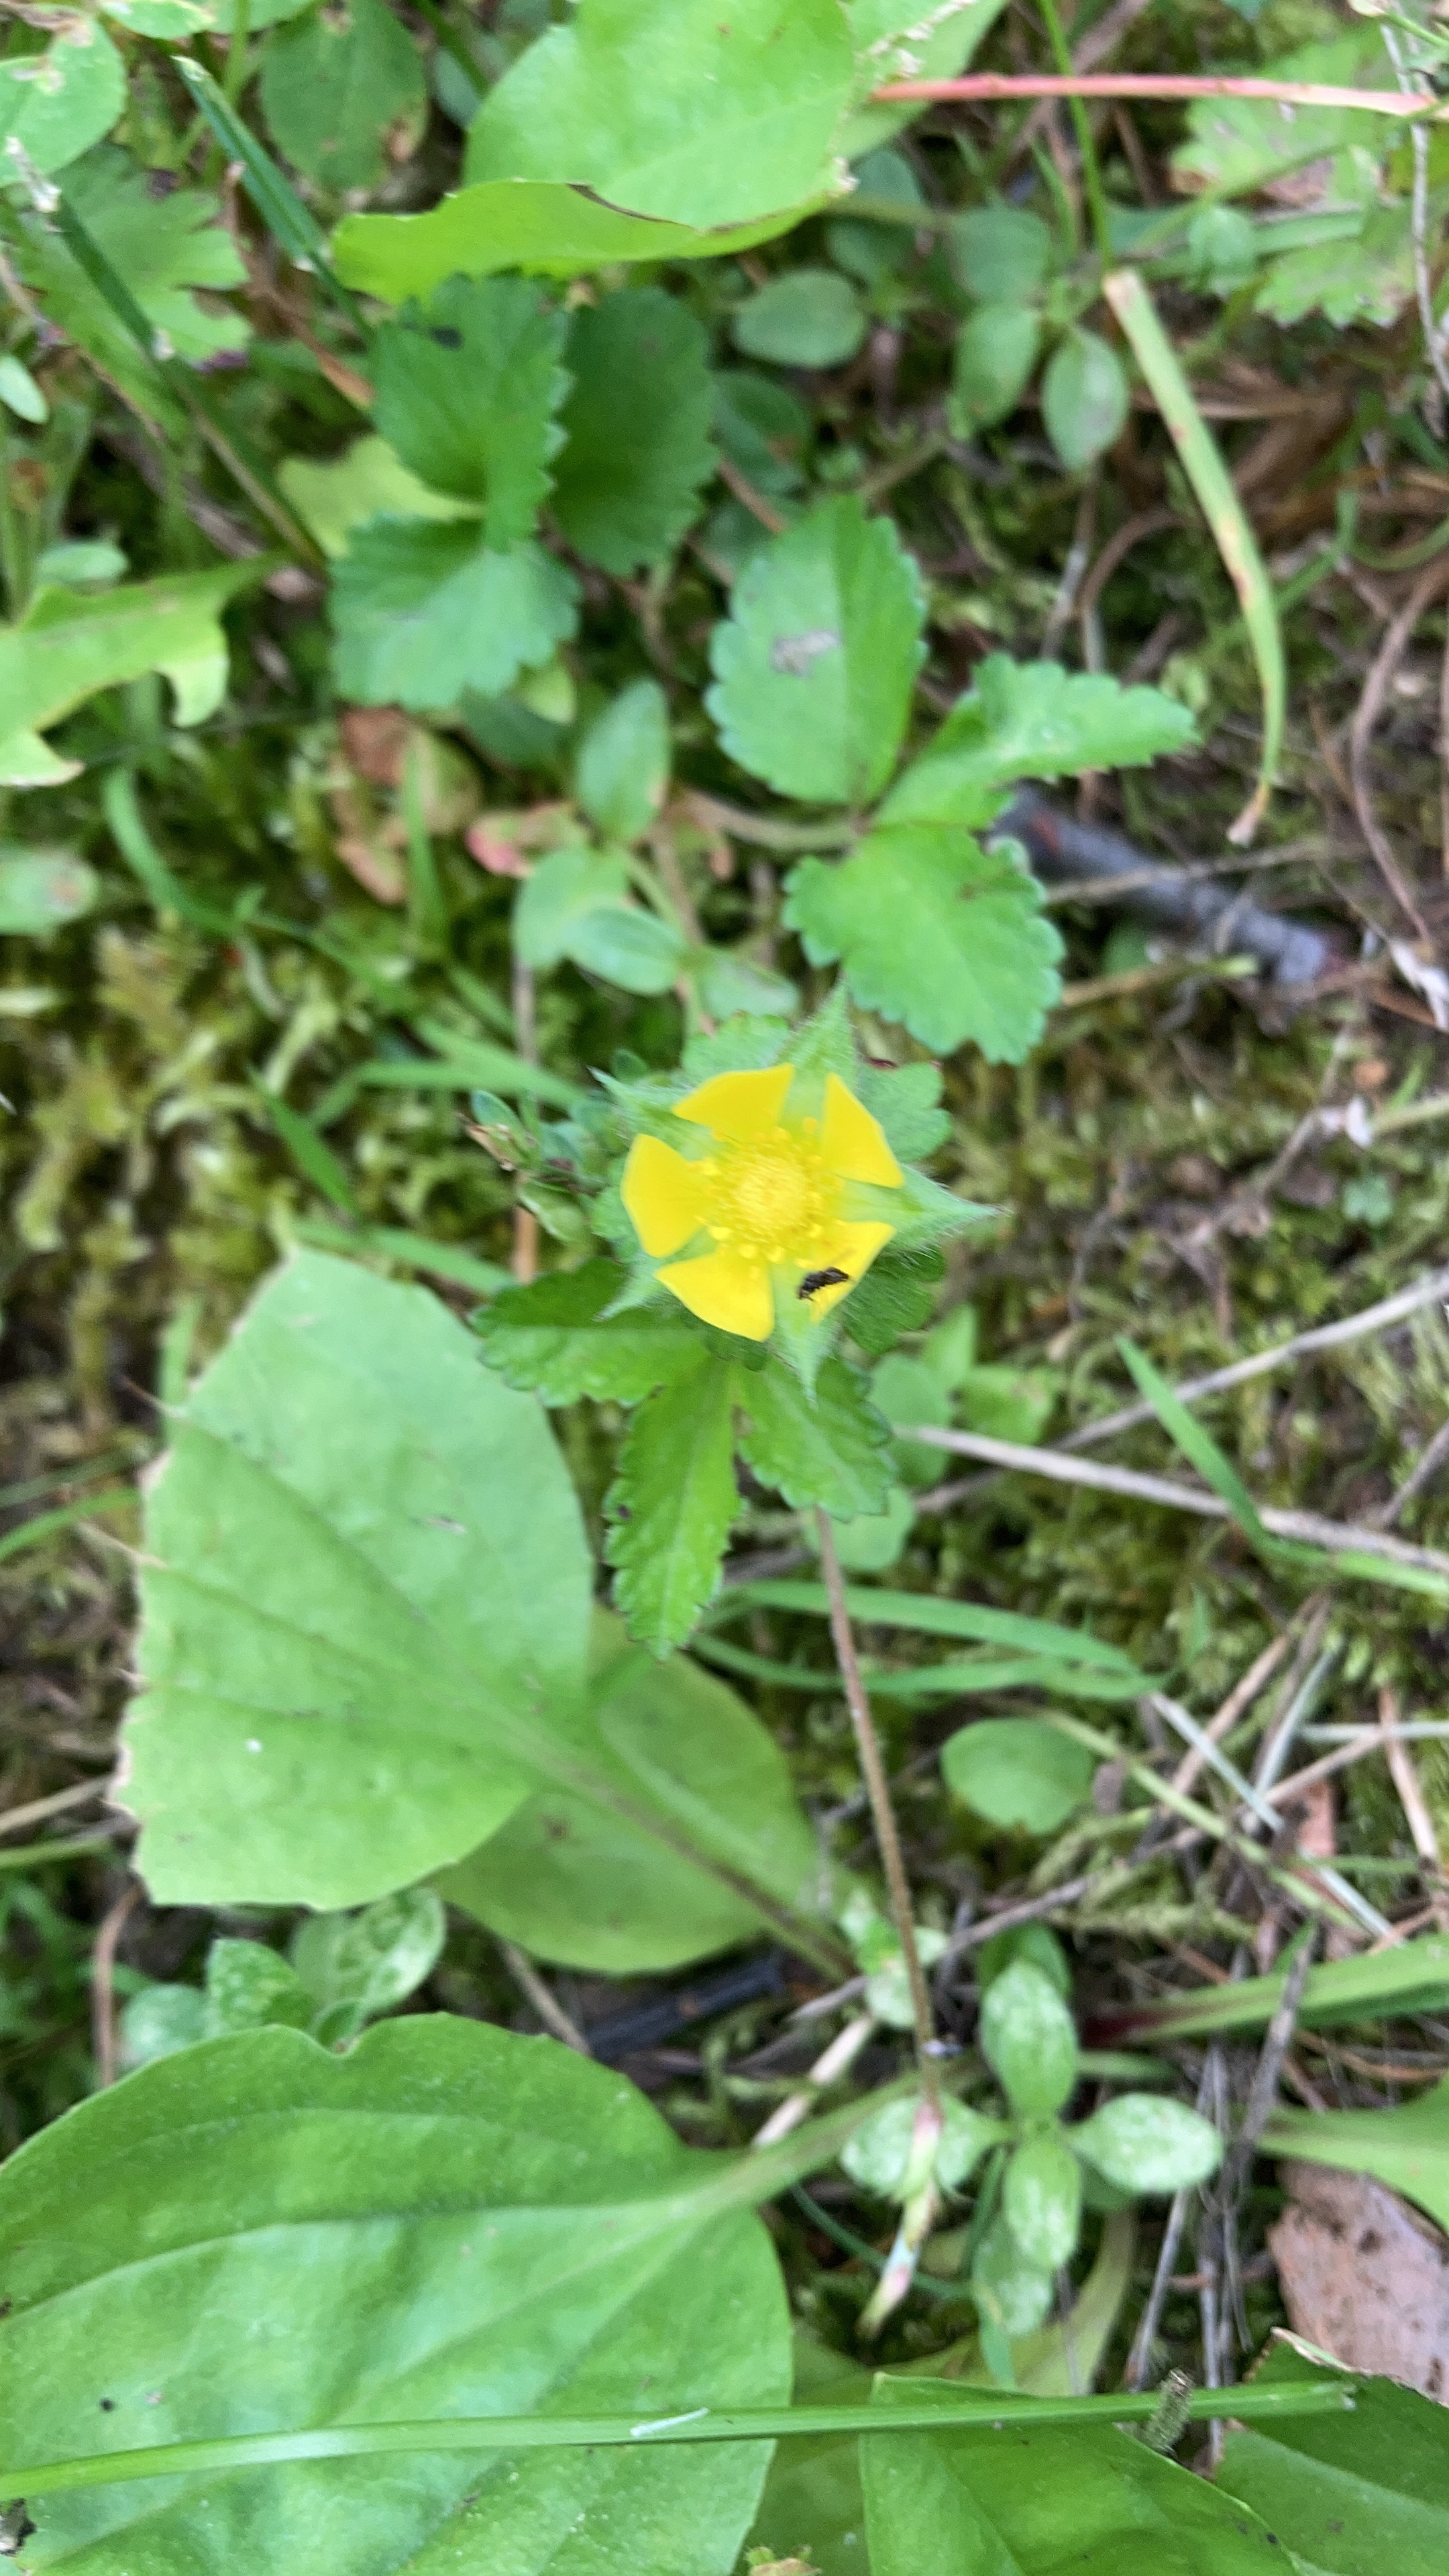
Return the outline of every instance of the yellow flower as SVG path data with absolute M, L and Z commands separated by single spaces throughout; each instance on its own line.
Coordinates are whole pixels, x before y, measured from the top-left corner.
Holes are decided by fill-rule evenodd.
M 682 1152 L 649 1134 L 635 1138 L 621 1183 L 624 1204 L 645 1252 L 657 1259 L 684 1252 L 655 1275 L 704 1322 L 753 1341 L 768 1339 L 779 1311 L 821 1318 L 847 1295 L 897 1228 L 880 1216 L 880 1193 L 900 1190 L 904 1177 L 878 1123 L 836 1075 L 805 1082 L 787 1063 L 768 1070 L 717 1075 L 696 1089 L 672 1113 L 696 1134 L 681 1138 Z M 810 1284 L 821 1272 L 837 1274 L 817 1286 Z M 813 1098 L 821 1114 L 803 1114 Z

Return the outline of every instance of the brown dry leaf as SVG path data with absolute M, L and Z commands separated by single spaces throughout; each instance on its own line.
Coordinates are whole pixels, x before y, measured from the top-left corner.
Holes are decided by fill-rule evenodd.
M 351 705 L 342 708 L 339 724 L 343 747 L 352 772 L 374 785 L 395 788 L 401 783 L 403 760 L 411 727 L 407 716 L 396 706 L 375 707 Z
M 1395 2194 L 1368 2177 L 1296 2162 L 1281 2169 L 1291 2204 L 1268 2237 L 1293 2330 L 1351 2368 L 1392 2378 L 1442 2403 L 1449 2399 L 1449 2239 Z

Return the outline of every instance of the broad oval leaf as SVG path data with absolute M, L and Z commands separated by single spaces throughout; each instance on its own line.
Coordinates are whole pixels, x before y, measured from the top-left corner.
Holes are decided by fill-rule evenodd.
M 867 330 L 867 315 L 849 281 L 831 270 L 803 267 L 789 269 L 756 291 L 738 311 L 731 327 L 736 346 L 747 355 L 773 364 L 811 369 L 830 368 L 847 362 L 859 350 Z
M 901 1023 L 932 1052 L 947 1054 L 972 1040 L 992 1062 L 1020 1062 L 1034 1045 L 1060 989 L 1061 936 L 1041 910 L 1041 891 L 1010 842 L 986 850 L 961 829 L 924 823 L 877 829 L 841 864 L 806 858 L 788 879 L 786 921 L 799 932 L 812 965 L 840 962 L 856 1002 Z
M 1045 283 L 1053 258 L 1053 236 L 1041 218 L 1024 208 L 1004 204 L 971 209 L 953 219 L 945 238 L 949 262 L 966 290 L 986 307 L 1010 309 L 1036 294 Z
M 1013 2427 L 1009 2434 L 897 2434 L 860 2443 L 872 2576 L 921 2576 L 921 2570 L 981 2571 L 986 2576 L 1150 2576 L 1284 2576 L 1285 2553 L 1275 2533 L 1243 2507 L 1123 2432 L 1095 2426 L 1091 2429 Z M 885 2408 L 907 2391 L 913 2400 L 932 2393 L 930 2380 L 876 2381 L 875 2400 Z M 941 2382 L 941 2404 L 961 2403 L 953 2384 Z
M 1082 2187 L 1080 2166 L 1060 2134 L 1033 2138 L 1016 2149 L 1007 2163 L 1002 2190 L 1002 2209 L 1012 2236 L 1026 2264 L 1033 2269 L 1054 2274 L 1071 2259 L 1079 2234 Z
M 150 1500 L 139 1661 L 144 1691 L 128 1719 L 126 1801 L 144 1821 L 141 1867 L 160 1902 L 359 1904 L 464 1855 L 502 1822 L 535 1783 L 524 1761 L 543 1709 L 560 1735 L 583 1698 L 590 1569 L 575 1496 L 541 1412 L 485 1368 L 466 1330 L 430 1295 L 321 1254 L 303 1253 L 270 1279 L 194 1392 Z
M 788 2316 L 767 2234 L 708 2160 L 689 2152 L 627 2080 L 547 2041 L 438 2014 L 379 2025 L 341 2058 L 293 2031 L 267 2030 L 175 2054 L 83 2105 L 10 2160 L 0 2181 L 0 2252 L 6 2281 L 0 2445 L 13 2463 L 283 2427 L 461 2415 L 662 2411 L 781 2402 L 789 2390 Z M 646 2565 L 680 2576 L 729 2576 L 765 2472 L 766 2445 L 401 2455 L 126 2485 L 34 2500 L 27 2564 L 90 2576 L 211 2568 L 267 2576 L 498 2576 L 634 2576 Z
M 44 938 L 92 909 L 100 890 L 100 880 L 89 864 L 65 851 L 0 847 L 0 933 Z
M 687 952 L 680 935 L 655 913 L 639 906 L 605 906 L 587 913 L 576 925 L 570 938 L 568 954 L 580 968 L 635 995 L 652 996 L 667 992 L 679 979 Z
M 392 157 L 404 157 L 421 135 L 428 89 L 420 51 L 394 13 L 379 0 L 348 0 L 345 9 L 314 8 L 275 35 L 262 54 L 260 90 L 268 126 L 282 154 L 310 179 L 335 192 L 375 188 Z
M 656 817 L 668 785 L 670 766 L 669 703 L 657 681 L 645 678 L 634 682 L 609 703 L 584 734 L 577 756 L 576 790 L 580 804 L 602 831 L 617 841 L 629 844 L 642 838 Z
M 495 1930 L 549 1960 L 614 1976 L 672 1968 L 758 1934 L 760 1914 L 724 1877 L 640 1831 L 636 1823 L 561 1790 L 540 1790 L 488 1844 L 436 1880 L 441 1894 Z M 695 1834 L 702 1848 L 748 1862 L 754 1876 L 803 1914 L 818 1914 L 823 1904 L 817 1841 L 796 1800 L 784 1758 L 765 1728 L 727 1685 L 680 1656 L 662 1663 L 628 1644 L 619 1622 L 598 1613 L 595 1635 L 599 1662 L 589 1704 L 590 1762 L 636 1804 L 642 1799 Z
M 1040 318 L 1031 304 L 983 306 L 970 316 L 959 334 L 955 350 L 949 408 L 949 424 L 957 437 L 968 437 L 978 428 L 991 426 L 1007 417 L 1019 403 L 1035 366 L 1041 339 Z
M 1240 2499 L 1266 2522 L 1303 2566 L 1325 2576 L 1434 2576 L 1449 2563 L 1449 2417 L 1441 2404 L 1384 2378 L 1356 2382 L 1352 2411 L 1330 2417 L 1301 2415 L 1230 2432 L 1217 2482 L 1227 2497 Z M 1322 2373 L 1284 2337 L 1253 2373 L 1255 2385 L 1289 2387 Z
M 1076 2083 L 1078 2054 L 1074 2023 L 1068 2007 L 1049 1976 L 1023 1959 L 1017 1959 L 994 1978 L 981 2003 L 979 2045 L 1017 2115 L 1047 2115 L 1061 2110 Z
M 955 1733 L 941 1750 L 942 1769 L 949 1789 L 985 1821 L 998 1827 L 1042 1836 L 1054 1832 L 1088 1796 L 1095 1764 L 1090 1752 L 1043 1721 L 1032 1719 L 984 1719 Z
M 12 140 L 43 175 L 62 169 L 106 135 L 119 118 L 126 103 L 124 71 L 120 53 L 96 21 L 78 13 L 66 16 L 42 53 L 13 56 L 0 64 L 0 162 Z
M 922 657 L 923 605 L 917 570 L 886 519 L 868 519 L 854 496 L 842 496 L 820 504 L 754 556 L 736 586 L 730 618 L 716 629 L 711 650 L 716 683 L 706 698 L 730 757 L 781 792 L 812 801 L 864 803 L 877 794 L 891 772 L 908 720 L 912 688 Z
M 540 36 L 490 93 L 469 132 L 466 175 L 473 180 L 562 180 L 588 183 L 608 204 L 692 227 L 741 223 L 834 187 L 834 135 L 853 82 L 850 41 L 837 0 L 734 0 L 724 19 L 715 0 L 583 0 L 569 22 Z

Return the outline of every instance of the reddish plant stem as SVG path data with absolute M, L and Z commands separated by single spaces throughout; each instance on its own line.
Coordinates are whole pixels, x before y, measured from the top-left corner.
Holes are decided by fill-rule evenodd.
M 1332 107 L 1400 117 L 1422 114 L 1442 119 L 1449 111 L 1433 94 L 1362 90 L 1332 85 L 1230 77 L 1127 73 L 1010 75 L 981 73 L 950 80 L 905 81 L 884 85 L 872 93 L 875 102 L 1079 98 L 1183 100 L 1223 98 L 1276 101 L 1289 105 Z

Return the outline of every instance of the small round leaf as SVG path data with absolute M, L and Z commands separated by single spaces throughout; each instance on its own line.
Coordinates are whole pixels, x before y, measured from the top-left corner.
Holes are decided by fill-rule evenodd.
M 942 1768 L 949 1788 L 980 1818 L 995 1826 L 1041 1836 L 1054 1832 L 1088 1796 L 1095 1760 L 1087 1750 L 1040 1720 L 990 1718 L 961 1729 L 942 1750 Z
M 886 2103 L 852 2135 L 840 2157 L 845 2170 L 862 2188 L 886 2198 L 902 2198 L 906 2186 L 918 2106 L 914 2100 L 904 2099 Z M 964 2181 L 987 2148 L 1005 2136 L 1003 2126 L 949 2097 L 943 2105 L 943 2130 L 935 2161 L 935 2177 L 945 2189 L 955 2189 Z
M 61 851 L 0 849 L 0 933 L 44 937 L 91 910 L 98 896 L 100 879 L 86 862 Z
M 1071 2094 L 1077 2076 L 1077 2045 L 1072 2015 L 1047 1974 L 1024 1961 L 1016 1961 L 997 1977 L 982 2001 L 979 2031 L 981 2048 L 1019 2116 L 1047 2115 L 1058 2111 Z
M 856 354 L 866 334 L 866 315 L 852 286 L 835 271 L 807 268 L 793 269 L 758 290 L 734 318 L 734 342 L 747 355 L 776 364 L 819 369 L 843 364 Z
M 948 409 L 950 428 L 961 438 L 1007 417 L 1018 405 L 1034 368 L 1040 345 L 1041 328 L 1039 315 L 1031 305 L 991 304 L 981 306 L 965 323 L 957 339 Z
M 1171 2194 L 1204 2181 L 1216 2171 L 1223 2153 L 1217 2131 L 1198 2112 L 1176 2101 L 1142 2094 L 1125 2094 L 1102 2106 L 1089 2120 L 1071 2132 L 1071 2145 L 1107 2180 L 1126 2192 Z
M 1058 2134 L 1033 2139 L 1018 2149 L 1009 2160 L 1003 2183 L 1003 2213 L 1022 2258 L 1030 2267 L 1052 2274 L 1071 2259 L 1078 2241 L 1081 2207 L 1081 2171 L 1074 2154 Z
M 1042 384 L 1042 411 L 1044 424 L 1061 461 L 1069 471 L 1082 471 L 1115 442 L 1125 424 L 1129 403 L 1127 379 L 1114 349 L 1099 336 L 1081 329 L 1072 331 L 1059 345 L 1047 367 Z
M 989 306 L 1012 306 L 1035 294 L 1045 281 L 1052 260 L 1052 235 L 1041 219 L 1024 209 L 1003 206 L 972 209 L 953 220 L 946 235 L 946 251 L 953 269 L 968 294 Z

